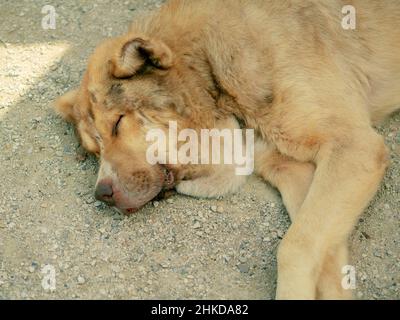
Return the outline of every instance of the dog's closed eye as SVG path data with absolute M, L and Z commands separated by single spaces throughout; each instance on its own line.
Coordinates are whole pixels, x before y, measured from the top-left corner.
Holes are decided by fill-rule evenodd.
M 124 116 L 125 115 L 120 115 L 120 116 L 118 120 L 115 124 L 112 131 L 112 136 L 117 136 L 118 134 L 118 129 L 122 119 Z

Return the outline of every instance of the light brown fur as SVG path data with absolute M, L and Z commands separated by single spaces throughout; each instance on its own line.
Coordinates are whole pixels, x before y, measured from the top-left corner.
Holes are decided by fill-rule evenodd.
M 277 299 L 349 298 L 349 292 L 341 287 L 341 268 L 347 264 L 347 238 L 364 209 L 376 192 L 388 164 L 387 153 L 383 140 L 373 129 L 372 125 L 397 110 L 400 102 L 400 4 L 395 0 L 378 1 L 368 0 L 336 1 L 298 0 L 218 0 L 173 0 L 149 16 L 136 21 L 126 35 L 104 41 L 90 59 L 88 69 L 79 90 L 60 99 L 57 108 L 66 119 L 75 122 L 84 147 L 100 156 L 102 164 L 101 179 L 111 179 L 117 190 L 117 206 L 124 209 L 141 207 L 164 187 L 172 187 L 164 181 L 165 167 L 147 165 L 144 155 L 147 145 L 144 139 L 145 131 L 154 127 L 166 129 L 169 120 L 177 120 L 179 128 L 237 127 L 233 116 L 257 132 L 256 172 L 280 190 L 293 223 L 281 244 L 278 255 L 278 280 Z M 226 167 L 176 165 L 166 168 L 174 173 L 174 185 L 184 194 L 212 195 L 225 183 L 221 177 L 236 179 L 232 171 Z M 342 6 L 352 4 L 357 10 L 357 30 L 344 30 L 341 26 Z M 124 115 L 118 135 L 113 135 L 113 125 Z M 243 181 L 236 181 L 229 189 L 235 190 Z M 214 183 L 206 183 L 205 176 Z

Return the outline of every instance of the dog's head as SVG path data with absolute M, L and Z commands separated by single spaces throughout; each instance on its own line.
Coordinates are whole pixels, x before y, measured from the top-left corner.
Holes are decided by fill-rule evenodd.
M 56 110 L 67 120 L 74 124 L 83 147 L 100 158 L 100 167 L 96 190 L 96 197 L 126 213 L 134 212 L 158 195 L 164 189 L 173 188 L 179 181 L 190 179 L 203 174 L 207 171 L 204 167 L 178 164 L 150 164 L 146 156 L 149 144 L 145 136 L 151 128 L 165 130 L 167 139 L 170 120 L 176 121 L 178 129 L 191 128 L 198 130 L 202 128 L 213 128 L 218 120 L 224 117 L 215 107 L 215 102 L 206 89 L 207 84 L 197 76 L 189 64 L 182 62 L 164 42 L 140 36 L 129 35 L 107 40 L 99 46 L 89 60 L 89 64 L 79 89 L 67 93 L 56 101 Z

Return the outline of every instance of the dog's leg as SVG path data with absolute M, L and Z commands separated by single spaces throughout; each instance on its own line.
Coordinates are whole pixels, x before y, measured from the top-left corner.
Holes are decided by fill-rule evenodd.
M 320 277 L 325 261 L 329 261 L 329 253 L 336 249 L 342 252 L 341 246 L 345 243 L 357 219 L 376 192 L 387 165 L 387 151 L 382 138 L 372 130 L 354 132 L 345 143 L 327 143 L 321 145 L 315 161 L 317 167 L 308 193 L 279 249 L 278 256 L 278 280 L 277 299 L 315 299 L 317 292 L 317 283 Z M 331 276 L 328 282 L 336 283 L 335 277 Z M 333 274 L 338 274 L 335 266 Z M 333 298 L 330 291 L 327 297 Z M 329 272 L 329 268 L 323 271 Z
M 292 221 L 294 221 L 297 213 L 305 199 L 310 187 L 314 175 L 315 167 L 312 163 L 300 162 L 281 154 L 274 148 L 264 146 L 264 150 L 256 153 L 256 170 L 259 175 L 278 189 L 281 194 L 283 201 Z M 338 248 L 334 248 L 328 252 L 325 258 L 319 279 L 317 285 L 318 299 L 325 299 L 337 298 L 344 299 L 351 299 L 352 295 L 350 290 L 346 290 L 342 286 L 342 279 L 344 275 L 340 272 L 347 262 L 347 244 L 343 242 Z
M 347 289 L 342 286 L 342 279 L 346 275 L 342 274 L 342 270 L 348 263 L 348 249 L 347 244 L 348 243 L 344 242 L 335 247 L 331 248 L 327 253 L 324 259 L 323 265 L 320 272 L 320 276 L 317 285 L 317 298 L 324 300 L 338 299 L 345 300 L 349 300 L 353 298 L 352 291 L 351 289 Z
M 311 185 L 315 169 L 315 165 L 309 162 L 300 162 L 281 154 L 273 146 L 260 145 L 256 145 L 255 167 L 256 173 L 278 189 L 282 197 L 283 202 L 287 210 L 292 221 L 293 221 L 307 194 Z

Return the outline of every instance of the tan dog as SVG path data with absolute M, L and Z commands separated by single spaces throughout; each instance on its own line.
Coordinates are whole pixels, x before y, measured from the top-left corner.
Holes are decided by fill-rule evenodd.
M 69 93 L 58 101 L 57 109 L 66 119 L 75 123 L 84 147 L 101 158 L 101 167 L 96 190 L 97 197 L 127 213 L 135 211 L 153 198 L 164 188 L 176 187 L 180 192 L 195 195 L 210 196 L 227 183 L 221 177 L 230 178 L 232 182 L 221 192 L 233 191 L 243 182 L 227 166 L 149 165 L 145 157 L 146 148 L 145 133 L 151 128 L 167 129 L 168 120 L 177 120 L 179 128 L 193 128 L 236 127 L 235 117 L 257 132 L 256 169 L 259 174 L 279 189 L 293 222 L 279 249 L 277 299 L 349 298 L 350 294 L 341 287 L 342 267 L 347 264 L 347 239 L 358 218 L 376 192 L 388 164 L 388 154 L 382 139 L 371 126 L 396 110 L 400 100 L 400 3 L 396 0 L 379 1 L 369 0 L 331 1 L 303 0 L 280 1 L 276 0 L 249 1 L 233 0 L 177 0 L 169 2 L 158 11 L 134 23 L 129 33 L 120 37 L 107 40 L 94 51 L 80 89 Z M 342 6 L 352 4 L 357 11 L 357 30 L 343 30 L 342 25 Z M 210 178 L 213 184 L 205 183 Z

